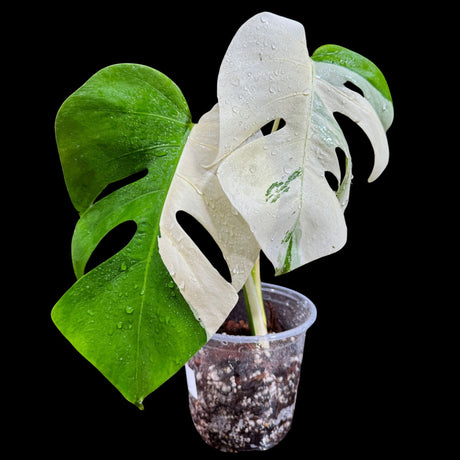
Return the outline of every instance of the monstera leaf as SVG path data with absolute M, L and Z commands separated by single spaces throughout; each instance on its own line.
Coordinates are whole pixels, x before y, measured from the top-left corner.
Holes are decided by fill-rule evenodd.
M 179 369 L 206 341 L 206 333 L 193 314 L 161 260 L 158 250 L 159 222 L 164 203 L 183 148 L 192 127 L 190 115 L 186 102 L 178 88 L 164 75 L 148 67 L 138 65 L 122 64 L 103 69 L 66 100 L 59 112 L 56 121 L 56 137 L 67 187 L 73 203 L 80 214 L 72 242 L 72 255 L 78 280 L 57 303 L 52 312 L 53 321 L 71 343 L 113 383 L 127 399 L 141 407 L 144 398 Z M 84 275 L 85 265 L 96 246 L 109 231 L 125 221 L 134 221 L 137 227 L 134 237 L 121 251 Z M 117 190 L 95 202 L 106 186 L 143 170 L 148 171 L 144 177 Z
M 260 251 L 259 247 L 247 223 L 233 207 L 220 186 L 216 174 L 219 163 L 217 159 L 219 151 L 219 111 L 216 105 L 211 111 L 204 115 L 193 129 L 185 147 L 167 197 L 160 224 L 161 236 L 159 243 L 160 254 L 171 275 L 206 332 L 209 338 L 213 335 L 224 321 L 238 300 L 238 293 L 249 276 Z M 178 211 L 185 211 L 199 221 L 206 229 L 220 248 L 228 266 L 232 279 L 231 285 L 215 270 L 178 223 L 176 217 Z
M 167 77 L 148 67 L 136 65 L 116 65 L 100 71 L 64 103 L 57 116 L 56 125 L 57 142 L 69 194 L 80 215 L 72 241 L 72 254 L 77 281 L 54 307 L 52 314 L 54 322 L 71 343 L 113 383 L 127 399 L 141 407 L 144 398 L 179 369 L 217 330 L 236 303 L 239 291 L 248 277 L 260 250 L 247 224 L 226 198 L 216 178 L 219 131 L 218 111 L 216 107 L 192 127 L 186 102 L 178 89 Z M 185 211 L 200 221 L 221 248 L 232 275 L 232 283 L 228 283 L 210 263 L 177 221 L 177 211 Z M 85 266 L 100 241 L 113 229 L 126 221 L 134 221 L 137 226 L 135 235 L 126 247 L 102 264 L 85 274 Z M 125 186 L 97 201 L 106 186 L 146 169 L 146 176 Z
M 218 80 L 218 95 L 220 114 L 220 165 L 217 173 L 223 189 L 233 205 L 248 223 L 262 249 L 273 264 L 278 274 L 287 272 L 315 259 L 337 251 L 344 245 L 347 236 L 344 212 L 348 200 L 351 177 L 351 159 L 349 150 L 341 129 L 333 116 L 336 111 L 353 119 L 365 132 L 372 142 L 375 154 L 375 165 L 370 180 L 375 179 L 386 166 L 388 159 L 388 147 L 385 131 L 391 123 L 393 114 L 391 100 L 385 80 L 379 70 L 364 57 L 340 47 L 326 45 L 309 58 L 303 26 L 297 22 L 269 13 L 261 13 L 248 20 L 236 34 L 224 58 Z M 275 120 L 283 120 L 285 126 L 275 132 L 247 143 L 242 143 L 265 125 Z M 341 148 L 346 154 L 345 174 L 342 178 L 336 148 Z M 325 173 L 330 171 L 340 183 L 338 190 L 331 189 Z M 363 91 L 364 97 L 346 86 L 347 81 L 353 83 Z

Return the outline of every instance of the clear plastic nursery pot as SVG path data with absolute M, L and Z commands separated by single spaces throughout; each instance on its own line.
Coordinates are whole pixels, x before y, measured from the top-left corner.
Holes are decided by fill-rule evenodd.
M 232 452 L 269 449 L 279 443 L 289 431 L 293 418 L 301 367 L 306 331 L 316 319 L 316 308 L 308 298 L 293 290 L 279 286 L 263 283 L 263 292 L 268 322 L 276 320 L 282 331 L 262 336 L 232 335 L 218 332 L 185 366 L 189 393 L 189 405 L 194 425 L 205 442 L 218 450 Z M 237 321 L 247 318 L 244 300 L 240 300 L 228 318 Z

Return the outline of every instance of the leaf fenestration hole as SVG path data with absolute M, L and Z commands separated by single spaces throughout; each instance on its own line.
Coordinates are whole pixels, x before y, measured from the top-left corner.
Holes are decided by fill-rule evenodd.
M 353 159 L 353 180 L 354 184 L 361 182 L 366 183 L 369 176 L 373 168 L 374 158 L 374 154 L 372 145 L 369 139 L 361 127 L 345 115 L 338 112 L 334 112 L 334 117 L 337 121 L 343 132 Z
M 350 81 L 348 81 L 344 83 L 344 86 L 353 91 L 354 91 L 362 96 L 364 96 L 363 91 L 356 85 Z
M 104 236 L 90 256 L 85 268 L 85 274 L 120 251 L 129 243 L 135 234 L 137 229 L 137 224 L 131 220 L 121 223 Z
M 337 156 L 340 169 L 341 181 L 344 177 L 346 172 L 346 166 L 347 158 L 345 153 L 341 148 L 337 147 L 335 150 Z
M 341 148 L 337 147 L 335 150 L 340 170 L 340 178 L 336 177 L 337 176 L 330 171 L 325 171 L 325 177 L 329 185 L 334 192 L 337 192 L 344 178 L 346 171 L 346 162 L 347 160 L 345 152 Z
M 337 191 L 339 187 L 339 182 L 336 177 L 332 172 L 328 171 L 326 171 L 325 174 L 325 178 L 327 181 L 329 185 L 334 192 L 338 192 Z
M 147 175 L 149 169 L 144 169 L 132 174 L 120 180 L 111 183 L 106 186 L 103 190 L 97 197 L 94 202 L 98 201 L 114 192 L 119 189 L 127 185 L 135 182 L 141 179 Z
M 187 234 L 193 241 L 211 264 L 227 282 L 231 283 L 231 275 L 227 264 L 224 258 L 221 250 L 215 241 L 203 225 L 191 215 L 184 211 L 178 211 L 176 214 L 176 219 L 178 223 Z
M 261 127 L 260 130 L 261 130 L 263 135 L 266 136 L 272 133 L 273 132 L 274 124 L 278 122 L 278 125 L 276 131 L 278 131 L 283 128 L 286 124 L 285 120 L 282 118 L 279 119 L 275 119 L 270 121 Z

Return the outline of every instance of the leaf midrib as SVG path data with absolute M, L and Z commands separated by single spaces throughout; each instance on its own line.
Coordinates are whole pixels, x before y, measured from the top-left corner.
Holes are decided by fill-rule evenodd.
M 146 260 L 146 264 L 144 272 L 144 276 L 142 288 L 141 302 L 140 306 L 138 323 L 137 330 L 136 358 L 135 371 L 135 380 L 138 386 L 137 391 L 137 396 L 140 400 L 140 390 L 141 383 L 138 378 L 140 370 L 140 345 L 141 327 L 145 303 L 148 274 L 150 270 L 153 256 L 157 240 L 159 228 L 159 219 L 157 219 L 153 236 L 150 245 L 148 254 Z

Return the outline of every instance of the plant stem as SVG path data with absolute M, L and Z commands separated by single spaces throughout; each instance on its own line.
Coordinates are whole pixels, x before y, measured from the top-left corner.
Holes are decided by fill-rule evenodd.
M 268 334 L 267 325 L 261 286 L 260 265 L 260 255 L 256 261 L 250 275 L 243 288 L 245 297 L 249 320 L 251 332 L 254 335 L 264 335 Z M 280 120 L 282 119 L 275 119 L 270 133 L 274 133 L 279 128 Z
M 251 272 L 252 280 L 253 278 L 258 297 L 261 305 L 263 305 L 262 285 L 261 284 L 260 263 L 260 255 L 257 259 Z
M 268 333 L 267 328 L 267 324 L 262 295 L 260 272 L 260 258 L 258 258 L 252 270 L 250 275 L 243 288 L 245 297 L 249 320 L 250 327 L 252 335 L 265 335 Z
M 280 122 L 281 119 L 279 118 L 275 120 L 274 121 L 272 128 L 271 133 L 273 133 L 278 129 Z

